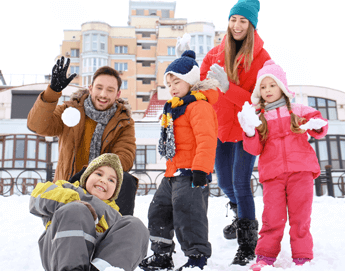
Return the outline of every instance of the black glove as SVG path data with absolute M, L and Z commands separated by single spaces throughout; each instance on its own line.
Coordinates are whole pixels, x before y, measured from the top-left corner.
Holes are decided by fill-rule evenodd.
M 193 178 L 192 182 L 195 188 L 196 187 L 200 186 L 204 186 L 208 183 L 207 174 L 205 172 L 197 170 L 193 170 Z
M 80 180 L 80 179 L 82 175 L 86 169 L 88 167 L 83 167 L 83 169 L 82 170 L 78 172 L 74 175 L 68 180 L 69 183 L 73 183 Z
M 70 61 L 69 57 L 67 60 L 64 68 L 64 58 L 62 55 L 61 59 L 58 59 L 52 70 L 52 77 L 50 86 L 53 91 L 57 92 L 61 92 L 74 78 L 77 74 L 76 73 L 72 74 L 69 78 L 66 78 L 67 71 L 69 66 Z

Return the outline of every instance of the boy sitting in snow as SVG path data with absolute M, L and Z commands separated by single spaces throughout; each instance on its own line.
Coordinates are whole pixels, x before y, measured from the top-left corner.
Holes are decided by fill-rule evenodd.
M 121 216 L 115 201 L 120 191 L 123 180 L 123 170 L 117 154 L 105 153 L 94 159 L 88 166 L 78 182 L 73 184 L 63 181 L 39 183 L 32 192 L 30 202 L 30 212 L 42 218 L 46 229 L 39 241 L 40 256 L 45 270 L 103 270 L 112 266 L 129 271 L 134 270 L 147 253 L 148 241 L 148 230 L 139 219 L 131 216 Z

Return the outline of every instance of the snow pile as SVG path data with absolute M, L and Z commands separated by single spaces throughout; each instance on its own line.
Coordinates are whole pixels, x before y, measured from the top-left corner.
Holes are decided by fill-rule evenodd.
M 294 270 L 299 271 L 303 270 L 312 271 L 345 271 L 345 237 L 344 233 L 345 217 L 345 198 L 314 197 L 311 230 L 314 240 L 314 260 L 301 267 L 292 263 L 289 239 L 289 224 L 286 225 L 281 252 L 278 257 L 275 267 L 264 267 L 262 271 Z M 10 271 L 24 270 L 29 271 L 43 271 L 41 264 L 37 242 L 44 229 L 41 219 L 29 213 L 29 196 L 18 196 L 4 197 L 0 196 L 0 238 L 1 242 L 0 253 L 1 270 Z M 229 217 L 225 216 L 226 212 L 225 205 L 229 200 L 224 197 L 210 197 L 209 202 L 209 239 L 212 245 L 213 254 L 203 271 L 248 270 L 248 267 L 228 267 L 237 251 L 237 242 L 233 240 L 227 240 L 223 238 L 223 227 L 232 222 L 232 215 L 229 211 Z M 137 196 L 136 200 L 135 215 L 141 219 L 147 226 L 147 211 L 153 195 L 147 196 Z M 175 267 L 183 265 L 187 260 L 181 250 L 176 240 L 176 252 L 173 256 Z M 259 222 L 259 228 L 261 228 L 261 217 L 263 209 L 262 197 L 255 197 L 256 215 Z M 120 271 L 118 267 L 107 268 L 107 271 Z M 149 248 L 148 257 L 153 253 Z M 138 267 L 135 271 L 141 271 Z

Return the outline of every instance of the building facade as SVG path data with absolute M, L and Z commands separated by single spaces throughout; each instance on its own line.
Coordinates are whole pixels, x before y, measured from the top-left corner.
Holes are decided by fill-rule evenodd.
M 69 57 L 71 61 L 69 73 L 76 73 L 80 75 L 73 80 L 72 84 L 86 87 L 91 84 L 93 74 L 99 67 L 107 65 L 119 71 L 122 79 L 122 98 L 128 100 L 134 111 L 142 112 L 146 110 L 151 97 L 160 88 L 164 88 L 163 79 L 164 72 L 168 65 L 176 58 L 175 49 L 177 37 L 181 37 L 186 33 L 191 34 L 191 49 L 196 52 L 196 59 L 200 64 L 209 50 L 220 43 L 225 32 L 216 31 L 213 23 L 201 22 L 188 23 L 186 19 L 175 18 L 176 2 L 129 1 L 129 7 L 128 26 L 112 26 L 103 22 L 86 22 L 82 24 L 80 30 L 64 30 L 64 37 L 58 58 L 62 56 Z

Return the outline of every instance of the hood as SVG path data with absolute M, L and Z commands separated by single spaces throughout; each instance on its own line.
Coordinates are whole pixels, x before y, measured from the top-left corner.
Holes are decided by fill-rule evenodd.
M 192 86 L 191 91 L 198 91 L 203 93 L 206 97 L 208 101 L 211 105 L 215 104 L 218 100 L 219 93 L 217 88 L 221 87 L 220 86 L 219 82 L 215 79 L 206 79 L 202 81 L 199 81 L 195 84 Z
M 70 99 L 71 103 L 72 102 L 74 101 L 79 103 L 83 102 L 85 98 L 89 95 L 89 90 L 87 89 L 81 89 L 71 94 Z M 132 115 L 131 105 L 128 102 L 121 98 L 118 98 L 116 101 L 118 107 L 121 108 L 122 106 L 122 110 L 126 111 L 126 113 L 130 118 Z M 85 96 L 83 99 L 81 98 L 84 96 Z

